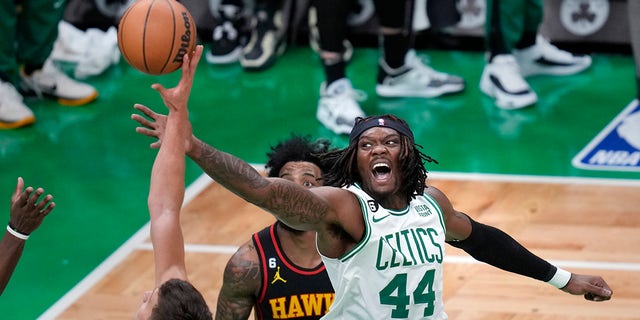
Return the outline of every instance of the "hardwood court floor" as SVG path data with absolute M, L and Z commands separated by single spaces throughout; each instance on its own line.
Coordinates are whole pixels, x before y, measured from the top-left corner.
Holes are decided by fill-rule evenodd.
M 86 279 L 104 272 L 104 262 L 130 257 L 118 249 L 142 239 L 130 238 L 149 220 L 146 204 L 150 170 L 157 151 L 149 149 L 150 138 L 136 135 L 131 117 L 133 103 L 142 103 L 160 112 L 167 110 L 156 92 L 148 87 L 157 81 L 168 87 L 177 84 L 179 73 L 160 76 L 150 76 L 134 70 L 122 59 L 118 65 L 86 81 L 97 87 L 101 95 L 93 104 L 79 108 L 64 107 L 51 100 L 25 99 L 37 118 L 35 125 L 18 130 L 0 131 L 0 197 L 12 194 L 17 176 L 24 176 L 26 184 L 40 186 L 54 195 L 57 207 L 29 241 L 17 268 L 0 300 L 0 319 L 33 320 L 62 302 L 69 302 L 69 291 L 87 285 Z M 347 71 L 355 88 L 364 90 L 368 97 L 361 105 L 367 114 L 393 113 L 407 120 L 425 153 L 441 162 L 437 165 L 429 164 L 428 170 L 472 175 L 480 174 L 513 175 L 546 179 L 615 179 L 640 185 L 640 172 L 577 169 L 570 160 L 627 106 L 635 94 L 633 59 L 629 55 L 594 53 L 592 66 L 585 72 L 567 77 L 535 76 L 528 80 L 540 99 L 535 107 L 518 110 L 503 110 L 495 107 L 490 99 L 480 92 L 478 84 L 484 63 L 484 52 L 440 50 L 420 50 L 436 69 L 462 76 L 467 82 L 465 93 L 432 99 L 382 99 L 375 95 L 376 64 L 379 57 L 377 48 L 357 48 Z M 195 133 L 204 141 L 251 163 L 264 163 L 267 148 L 293 132 L 327 138 L 337 147 L 347 146 L 348 137 L 334 134 L 319 123 L 315 115 L 320 86 L 324 76 L 316 55 L 309 47 L 290 47 L 273 67 L 258 73 L 244 72 L 240 65 L 213 66 L 202 60 L 198 68 L 190 102 L 190 115 Z M 249 232 L 258 230 L 258 224 L 233 231 L 225 219 L 217 219 L 215 227 L 201 233 L 218 234 L 220 228 L 226 231 L 204 247 L 189 248 L 205 252 L 190 254 L 195 259 L 201 256 L 206 263 L 206 282 L 219 273 L 213 265 L 214 258 L 225 262 L 229 255 L 208 253 L 222 248 L 210 247 L 210 243 L 239 245 Z M 189 185 L 203 173 L 192 161 L 188 161 L 185 181 Z M 131 295 L 121 308 L 139 303 L 141 289 L 131 284 Z M 131 269 L 132 278 L 142 274 L 128 263 L 122 269 Z M 573 248 L 573 234 L 560 240 Z M 470 273 L 477 265 L 467 263 L 459 265 Z M 455 299 L 447 299 L 447 305 L 453 308 Z M 92 313 L 79 319 L 96 319 Z M 606 210 L 602 212 L 603 220 L 609 222 Z M 210 300 L 215 300 L 215 290 L 211 288 Z M 227 235 L 238 232 L 238 241 Z M 555 254 L 548 258 L 563 259 L 563 255 Z M 620 243 L 635 242 L 635 236 Z M 103 300 L 93 303 L 98 310 Z M 638 214 L 630 209 L 628 215 Z
M 544 283 L 516 275 L 476 262 L 462 251 L 447 245 L 445 264 L 445 307 L 451 319 L 544 319 L 548 320 L 587 319 L 640 319 L 640 239 L 637 235 L 640 224 L 640 215 L 635 214 L 640 204 L 640 186 L 632 186 L 570 182 L 550 183 L 453 178 L 435 175 L 429 182 L 444 191 L 457 209 L 466 212 L 479 221 L 501 228 L 538 255 L 566 269 L 579 273 L 602 275 L 614 291 L 613 300 L 597 304 L 562 292 Z M 214 312 L 224 267 L 234 248 L 248 240 L 251 233 L 274 221 L 271 216 L 212 182 L 208 185 L 184 207 L 182 215 L 183 228 L 188 251 L 187 264 L 190 279 L 203 293 Z M 147 237 L 118 264 L 64 310 L 56 319 L 130 319 L 141 300 L 143 292 L 153 288 L 153 259 Z

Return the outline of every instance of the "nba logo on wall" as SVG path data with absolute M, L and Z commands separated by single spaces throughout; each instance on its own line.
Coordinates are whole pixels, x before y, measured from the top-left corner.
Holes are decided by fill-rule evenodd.
M 640 171 L 640 102 L 636 99 L 628 106 L 573 159 L 572 164 L 577 168 L 597 170 L 632 171 Z

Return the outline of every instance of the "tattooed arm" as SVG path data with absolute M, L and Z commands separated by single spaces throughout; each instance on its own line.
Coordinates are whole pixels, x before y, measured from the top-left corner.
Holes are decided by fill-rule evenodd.
M 250 202 L 271 212 L 279 219 L 300 230 L 315 230 L 331 213 L 331 208 L 328 199 L 325 195 L 329 189 L 322 187 L 309 189 L 287 180 L 279 178 L 269 178 L 265 177 L 243 160 L 215 148 L 194 137 L 193 137 L 187 155 L 199 165 L 209 176 L 229 190 Z M 340 191 L 341 189 L 331 188 Z
M 248 241 L 237 250 L 228 262 L 224 271 L 223 284 L 218 297 L 215 320 L 227 320 L 248 319 L 255 303 L 261 286 L 261 276 L 258 255 L 252 241 Z
M 190 135 L 185 144 L 185 150 L 188 156 L 202 168 L 209 176 L 229 190 L 248 201 L 272 213 L 279 219 L 300 230 L 317 230 L 318 226 L 327 216 L 331 210 L 329 205 L 324 197 L 316 195 L 308 189 L 287 180 L 278 178 L 266 178 L 246 162 L 230 154 L 220 151 L 200 140 L 194 135 Z M 144 105 L 135 105 L 136 109 L 147 117 L 133 113 L 132 118 L 142 126 L 135 129 L 137 133 L 158 139 L 150 144 L 151 148 L 159 148 L 163 141 L 166 128 L 167 116 L 155 112 Z

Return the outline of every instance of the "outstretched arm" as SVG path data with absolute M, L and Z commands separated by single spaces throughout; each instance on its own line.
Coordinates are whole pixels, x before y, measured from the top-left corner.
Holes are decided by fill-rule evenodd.
M 599 276 L 572 274 L 556 267 L 531 252 L 506 233 L 498 229 L 475 221 L 465 214 L 455 210 L 446 196 L 436 188 L 430 186 L 426 191 L 434 197 L 444 212 L 447 231 L 447 243 L 464 250 L 476 259 L 501 269 L 550 283 L 566 292 L 577 295 L 583 295 L 586 299 L 594 301 L 605 301 L 611 298 L 612 291 L 604 280 Z
M 185 151 L 185 140 L 192 134 L 188 116 L 187 104 L 196 68 L 203 50 L 202 46 L 197 46 L 195 53 L 190 57 L 185 55 L 182 67 L 182 76 L 177 86 L 168 90 L 159 84 L 155 84 L 151 87 L 159 92 L 169 111 L 166 127 L 166 138 L 157 155 L 152 168 L 148 203 L 150 218 L 150 225 L 151 239 L 154 250 L 154 256 L 156 280 L 156 286 L 160 286 L 164 282 L 173 278 L 187 280 L 184 258 L 184 244 L 180 221 L 180 212 L 184 195 Z
M 230 154 L 221 151 L 205 143 L 193 135 L 186 138 L 186 153 L 192 159 L 213 179 L 244 199 L 257 205 L 275 214 L 279 219 L 296 228 L 302 230 L 316 229 L 330 208 L 325 200 L 309 190 L 285 179 L 273 178 L 266 178 L 246 162 Z M 156 148 L 163 144 L 166 136 L 166 129 L 167 117 L 141 105 L 135 105 L 136 109 L 143 113 L 146 117 L 136 114 L 131 117 L 142 126 L 135 129 L 138 133 L 158 139 L 151 144 L 151 148 Z M 314 191 L 319 191 L 323 188 L 314 188 Z
M 26 240 L 30 234 L 40 226 L 43 220 L 55 207 L 52 196 L 49 194 L 39 200 L 44 193 L 42 188 L 35 189 L 29 185 L 23 192 L 24 184 L 23 178 L 19 177 L 13 194 L 11 198 L 10 217 L 9 223 L 0 244 L 0 295 L 1 295 L 9 281 L 22 254 Z
M 223 186 L 246 200 L 275 214 L 279 219 L 300 230 L 313 230 L 320 223 L 327 213 L 329 206 L 325 198 L 320 197 L 314 192 L 321 192 L 326 188 L 320 187 L 309 189 L 287 180 L 278 178 L 266 178 L 244 161 L 232 155 L 214 148 L 200 140 L 195 140 L 192 149 L 188 154 L 206 173 Z

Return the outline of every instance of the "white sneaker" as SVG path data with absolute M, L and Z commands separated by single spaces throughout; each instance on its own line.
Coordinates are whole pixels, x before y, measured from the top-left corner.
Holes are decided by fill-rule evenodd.
M 520 67 L 522 76 L 529 76 L 541 74 L 550 75 L 571 75 L 583 71 L 591 65 L 592 61 L 591 57 L 587 55 L 577 55 L 560 49 L 553 45 L 546 39 L 538 34 L 536 41 L 536 45 L 520 50 L 514 50 L 514 55 Z
M 526 107 L 537 102 L 537 96 L 524 79 L 521 74 L 517 63 L 512 55 L 496 55 L 491 62 L 486 64 L 483 71 L 480 82 L 480 87 L 481 91 L 489 96 L 494 98 L 497 106 L 503 109 L 518 109 Z
M 419 97 L 430 98 L 440 96 L 445 94 L 461 92 L 465 87 L 465 82 L 462 78 L 452 75 L 436 71 L 427 65 L 423 63 L 413 50 L 409 50 L 405 58 L 405 65 L 395 70 L 389 67 L 382 58 L 379 62 L 380 66 L 378 82 L 376 86 L 376 93 L 382 97 Z
M 42 69 L 34 71 L 31 75 L 26 75 L 22 69 L 20 73 L 22 80 L 22 89 L 28 93 L 35 93 L 38 97 L 46 96 L 54 98 L 62 105 L 73 106 L 77 106 L 86 104 L 96 99 L 98 95 L 97 89 L 89 85 L 70 78 L 62 72 L 48 59 Z
M 32 112 L 23 102 L 23 97 L 18 92 L 12 84 L 0 80 L 0 129 L 12 129 L 28 125 L 35 122 L 35 118 Z
M 359 106 L 358 101 L 362 101 L 366 99 L 366 94 L 362 91 L 353 89 L 350 80 L 343 78 L 333 82 L 327 87 L 325 82 L 322 83 L 320 90 L 320 97 L 317 112 L 317 119 L 326 127 L 330 129 L 337 134 L 349 134 L 353 127 L 356 117 L 364 117 L 365 115 Z

